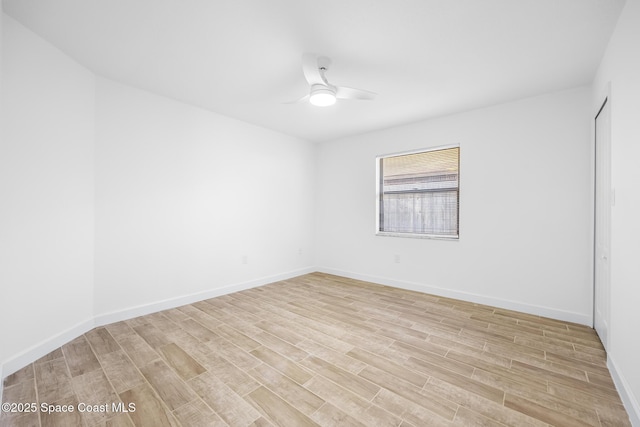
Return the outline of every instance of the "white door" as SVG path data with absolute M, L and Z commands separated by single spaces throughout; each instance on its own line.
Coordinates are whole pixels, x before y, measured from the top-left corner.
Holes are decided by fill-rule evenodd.
M 610 259 L 612 191 L 611 186 L 611 140 L 610 101 L 606 99 L 595 119 L 595 199 L 594 286 L 594 327 L 606 349 L 608 345 L 608 337 L 610 318 Z

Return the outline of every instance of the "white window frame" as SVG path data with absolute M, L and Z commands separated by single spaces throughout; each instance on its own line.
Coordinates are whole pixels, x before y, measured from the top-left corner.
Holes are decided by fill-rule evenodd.
M 376 173 L 375 212 L 376 217 L 375 222 L 376 227 L 375 232 L 376 236 L 416 238 L 421 239 L 430 239 L 441 240 L 458 241 L 460 232 L 460 144 L 452 144 L 400 152 L 386 154 L 376 156 L 375 160 L 376 164 L 375 169 Z M 441 235 L 417 233 L 389 232 L 380 230 L 380 214 L 382 189 L 380 164 L 382 159 L 390 157 L 401 156 L 442 150 L 458 148 L 458 191 L 458 225 L 457 229 L 458 233 L 455 235 Z

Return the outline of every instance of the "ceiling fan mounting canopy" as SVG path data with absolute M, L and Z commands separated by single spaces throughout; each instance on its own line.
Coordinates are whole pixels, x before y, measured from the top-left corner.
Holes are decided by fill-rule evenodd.
M 325 72 L 328 71 L 330 66 L 332 62 L 331 59 L 325 56 L 318 56 L 317 59 L 317 67 Z

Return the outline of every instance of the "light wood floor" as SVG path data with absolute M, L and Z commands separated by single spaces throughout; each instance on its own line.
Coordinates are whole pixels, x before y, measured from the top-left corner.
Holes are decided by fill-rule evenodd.
M 589 327 L 322 274 L 316 273 L 102 327 L 96 328 L 10 376 L 4 382 L 4 402 L 72 404 L 77 412 L 48 414 L 42 412 L 1 415 L 2 426 L 226 426 L 427 426 L 630 426 L 628 418 L 605 365 L 606 355 L 594 331 Z M 109 404 L 109 412 L 78 412 L 79 404 Z M 114 412 L 111 403 L 135 404 L 135 412 Z

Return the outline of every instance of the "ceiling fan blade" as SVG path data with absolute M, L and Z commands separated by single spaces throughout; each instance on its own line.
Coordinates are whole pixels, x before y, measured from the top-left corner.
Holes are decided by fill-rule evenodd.
M 309 100 L 310 95 L 308 94 L 296 100 L 285 102 L 282 103 L 285 104 L 292 104 L 301 103 Z
M 368 100 L 374 100 L 377 94 L 373 92 L 364 90 L 347 87 L 336 87 L 336 97 L 340 99 L 345 99 Z
M 310 85 L 319 84 L 325 85 L 326 84 L 321 73 L 319 69 L 318 61 L 318 57 L 314 54 L 310 53 L 305 53 L 302 57 L 303 72 L 305 77 L 307 81 Z

